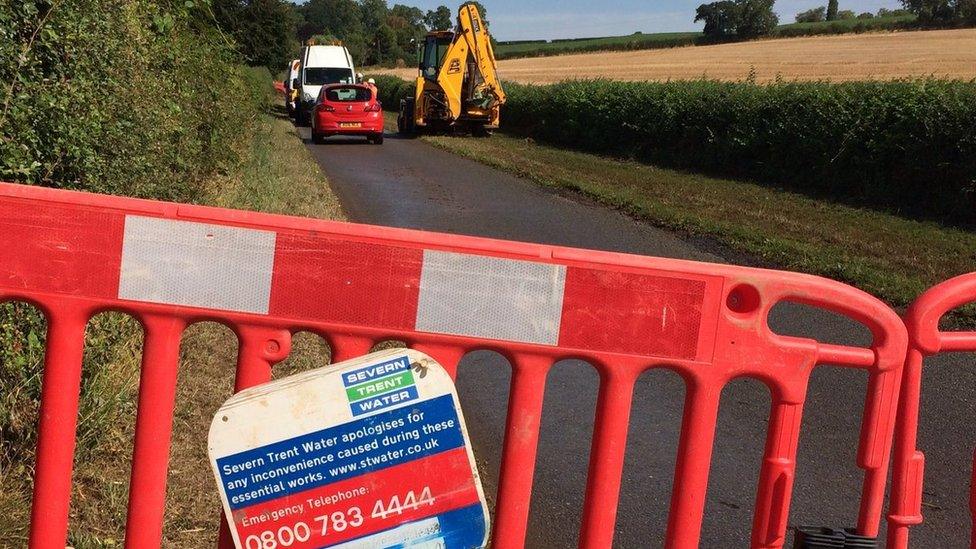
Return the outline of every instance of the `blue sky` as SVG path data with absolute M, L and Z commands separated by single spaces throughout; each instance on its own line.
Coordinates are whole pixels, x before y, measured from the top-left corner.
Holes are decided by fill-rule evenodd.
M 542 1 L 508 0 L 480 0 L 487 10 L 493 36 L 500 40 L 542 39 L 621 35 L 636 32 L 660 32 L 700 30 L 701 25 L 693 23 L 695 9 L 705 0 L 662 0 L 654 1 L 626 0 L 614 2 L 602 2 L 598 0 L 550 0 Z M 774 8 L 783 23 L 793 22 L 796 13 L 820 5 L 826 5 L 826 0 L 777 0 Z M 875 12 L 881 7 L 892 9 L 901 7 L 899 0 L 840 0 L 840 9 Z M 387 0 L 390 6 L 396 3 L 418 6 L 426 11 L 440 5 L 448 5 L 453 11 L 461 2 L 457 0 Z

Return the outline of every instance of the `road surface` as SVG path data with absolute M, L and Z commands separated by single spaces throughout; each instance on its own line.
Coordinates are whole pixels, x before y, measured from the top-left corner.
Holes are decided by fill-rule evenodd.
M 749 258 L 736 255 L 707 240 L 687 238 L 640 223 L 607 208 L 547 190 L 532 183 L 422 143 L 389 135 L 383 147 L 356 140 L 331 140 L 322 146 L 309 143 L 307 129 L 300 130 L 351 220 L 357 222 L 722 263 L 749 263 Z M 866 376 L 860 371 L 822 367 L 814 373 L 805 410 L 790 525 L 854 526 L 862 477 L 854 462 Z M 576 546 L 599 378 L 591 367 L 579 361 L 564 361 L 555 366 L 548 379 L 527 547 L 560 548 Z M 976 370 L 957 357 L 926 364 L 922 445 L 927 449 L 926 524 L 913 533 L 918 547 L 961 547 L 970 526 L 966 507 L 969 464 L 976 435 Z M 614 547 L 659 547 L 665 529 L 684 389 L 676 374 L 656 372 L 643 375 L 636 388 Z M 769 406 L 768 392 L 756 381 L 737 381 L 724 390 L 702 535 L 701 547 L 748 547 L 751 516 Z M 465 356 L 458 379 L 459 390 L 489 499 L 493 500 L 506 414 L 509 371 L 506 360 L 488 351 Z M 871 341 L 864 327 L 828 313 L 795 305 L 776 309 L 770 323 L 777 333 L 814 336 L 823 341 L 863 345 Z

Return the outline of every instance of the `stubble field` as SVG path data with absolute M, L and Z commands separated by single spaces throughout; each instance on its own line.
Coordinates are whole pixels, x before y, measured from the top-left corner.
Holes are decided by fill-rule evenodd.
M 822 80 L 841 81 L 933 76 L 932 77 L 970 80 L 976 78 L 976 29 L 879 33 L 764 40 L 709 46 L 692 46 L 667 49 L 615 52 L 603 52 L 499 61 L 499 71 L 503 79 L 526 83 L 552 83 L 568 79 L 605 78 L 620 80 L 657 81 L 706 78 L 732 81 L 748 79 L 752 74 L 757 82 L 768 82 L 780 78 L 787 80 Z M 386 72 L 410 79 L 416 77 L 416 69 L 406 68 Z

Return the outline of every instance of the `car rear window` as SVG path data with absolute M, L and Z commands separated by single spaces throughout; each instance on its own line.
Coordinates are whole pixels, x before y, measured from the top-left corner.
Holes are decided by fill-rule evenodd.
M 332 102 L 369 102 L 372 98 L 372 92 L 368 88 L 356 87 L 334 87 L 326 90 L 326 100 Z

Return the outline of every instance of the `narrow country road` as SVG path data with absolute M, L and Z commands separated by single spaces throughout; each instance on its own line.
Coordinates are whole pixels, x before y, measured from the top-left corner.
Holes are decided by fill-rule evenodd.
M 502 172 L 440 150 L 418 140 L 405 140 L 389 134 L 383 146 L 368 145 L 357 139 L 312 146 L 305 128 L 299 130 L 331 183 L 351 221 L 357 222 L 713 262 L 744 262 L 711 242 L 691 240 L 635 221 L 615 211 L 558 194 Z M 866 377 L 859 371 L 822 367 L 814 373 L 805 410 L 790 525 L 854 526 L 862 477 L 854 462 Z M 548 379 L 527 548 L 563 548 L 576 546 L 598 383 L 596 372 L 585 363 L 567 360 L 556 365 Z M 972 368 L 959 368 L 961 357 L 927 363 L 921 445 L 927 450 L 926 524 L 913 533 L 918 547 L 962 547 L 970 525 L 967 511 L 968 465 L 976 435 L 976 422 L 971 422 L 976 404 L 976 383 Z M 683 386 L 677 375 L 654 371 L 639 379 L 632 413 L 615 546 L 626 548 L 659 547 L 664 533 L 683 402 Z M 752 510 L 769 409 L 768 392 L 756 381 L 736 381 L 723 392 L 701 547 L 748 547 Z M 491 352 L 468 354 L 461 366 L 458 382 L 464 411 L 483 471 L 489 501 L 493 500 L 506 413 L 509 372 L 505 360 Z M 823 341 L 865 345 L 870 337 L 860 325 L 823 312 L 797 306 L 778 308 L 770 322 L 778 333 L 814 336 Z

